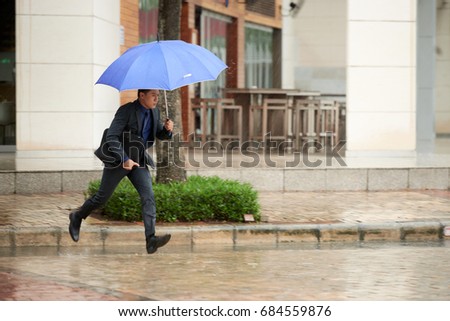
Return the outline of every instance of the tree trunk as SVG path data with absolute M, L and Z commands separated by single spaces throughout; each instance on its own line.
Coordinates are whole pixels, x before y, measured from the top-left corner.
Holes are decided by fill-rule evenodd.
M 162 91 L 160 97 L 160 104 L 161 114 L 164 119 L 169 118 L 173 120 L 174 124 L 173 137 L 172 141 L 158 141 L 156 145 L 157 160 L 158 160 L 156 182 L 167 183 L 173 181 L 184 181 L 186 177 L 185 165 L 182 162 L 185 156 L 180 154 L 184 151 L 184 148 L 180 148 L 179 141 L 182 137 L 181 101 L 179 89 L 171 91 L 166 91 L 168 108 L 169 115 L 166 115 L 165 101 L 164 92 Z M 158 27 L 160 40 L 176 40 L 180 39 L 180 28 L 181 0 L 159 0 L 159 16 Z

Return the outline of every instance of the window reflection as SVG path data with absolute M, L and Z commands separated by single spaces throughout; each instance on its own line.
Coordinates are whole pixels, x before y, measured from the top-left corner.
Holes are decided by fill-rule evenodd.
M 145 43 L 157 40 L 158 25 L 159 0 L 139 0 L 139 43 Z
M 251 88 L 257 87 L 258 88 L 272 88 L 273 48 L 273 40 L 272 36 L 273 30 L 270 28 L 251 23 L 247 23 L 245 29 L 245 71 L 246 87 Z

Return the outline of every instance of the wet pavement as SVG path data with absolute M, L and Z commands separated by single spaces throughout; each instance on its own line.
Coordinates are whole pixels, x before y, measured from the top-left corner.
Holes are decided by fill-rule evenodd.
M 146 255 L 142 224 L 108 221 L 95 214 L 83 222 L 80 241 L 74 244 L 67 232 L 68 214 L 82 203 L 84 197 L 82 193 L 67 193 L 0 196 L 0 300 L 268 300 L 450 300 L 450 237 L 444 235 L 444 228 L 450 225 L 450 191 L 419 190 L 415 191 L 368 192 L 295 192 L 290 193 L 260 192 L 259 197 L 265 222 L 234 224 L 157 224 L 157 233 L 171 232 L 173 236 L 171 242 L 154 255 Z
M 316 223 L 320 224 L 335 223 L 385 223 L 443 221 L 450 220 L 450 191 L 440 190 L 418 190 L 414 191 L 398 191 L 376 192 L 357 191 L 353 192 L 259 192 L 258 196 L 261 207 L 261 215 L 268 223 Z M 70 211 L 75 209 L 83 203 L 85 198 L 84 194 L 79 192 L 66 192 L 68 193 L 38 194 L 24 194 L 0 195 L 0 229 L 11 228 L 43 228 L 60 227 L 65 229 Z M 135 226 L 136 224 L 103 220 L 98 216 L 91 216 L 82 224 L 91 226 L 110 225 Z
M 0 300 L 110 300 L 162 300 L 166 301 L 189 300 L 276 301 L 335 300 L 450 300 L 450 241 L 438 242 L 348 243 L 312 245 L 299 244 L 244 246 L 228 246 L 218 245 L 189 247 L 175 246 L 164 248 L 153 256 L 143 254 L 140 248 L 132 247 L 96 248 L 62 248 L 57 253 L 52 249 L 36 251 L 22 248 L 12 256 L 6 253 L 0 257 Z
M 195 245 L 215 243 L 222 244 L 284 243 L 295 242 L 373 241 L 386 240 L 394 241 L 407 240 L 437 240 L 444 239 L 444 228 L 450 225 L 450 191 L 436 190 L 419 190 L 415 191 L 359 192 L 259 192 L 259 201 L 261 205 L 263 223 L 218 224 L 194 223 L 157 224 L 157 233 L 173 233 L 171 244 L 182 245 Z M 105 220 L 101 215 L 92 215 L 82 224 L 80 242 L 73 243 L 68 233 L 68 214 L 82 204 L 85 196 L 81 193 L 56 193 L 58 194 L 0 195 L 0 247 L 15 248 L 25 246 L 54 246 L 58 247 L 73 246 L 77 247 L 91 246 L 144 245 L 144 234 L 142 222 L 130 223 Z

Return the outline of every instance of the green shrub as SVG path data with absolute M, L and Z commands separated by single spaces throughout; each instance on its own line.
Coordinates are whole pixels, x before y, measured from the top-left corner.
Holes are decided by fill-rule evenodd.
M 260 221 L 260 210 L 257 193 L 250 184 L 230 180 L 226 180 L 216 177 L 191 176 L 184 182 L 174 182 L 166 184 L 152 184 L 155 195 L 158 221 L 167 222 L 217 221 L 243 222 L 243 214 L 253 214 L 256 221 Z M 108 217 L 116 220 L 135 221 L 142 221 L 142 216 L 139 195 L 129 180 L 125 178 L 118 186 L 104 208 L 104 212 Z M 89 197 L 95 194 L 101 183 L 97 179 L 89 184 L 86 194 Z

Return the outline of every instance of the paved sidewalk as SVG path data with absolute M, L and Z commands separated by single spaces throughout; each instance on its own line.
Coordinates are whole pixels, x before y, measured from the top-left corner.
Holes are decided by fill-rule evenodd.
M 364 192 L 259 192 L 263 222 L 257 223 L 225 224 L 189 223 L 157 223 L 157 233 L 173 233 L 171 243 L 181 245 L 271 243 L 308 242 L 434 240 L 450 238 L 444 235 L 445 226 L 450 226 L 450 191 L 420 190 L 416 191 Z M 68 214 L 84 201 L 83 193 L 59 193 L 57 194 L 9 195 L 0 195 L 0 247 L 41 246 L 79 246 L 98 245 L 103 246 L 114 245 L 144 245 L 144 229 L 141 223 L 130 223 L 104 220 L 100 215 L 93 215 L 83 222 L 79 243 L 73 243 L 68 233 Z

